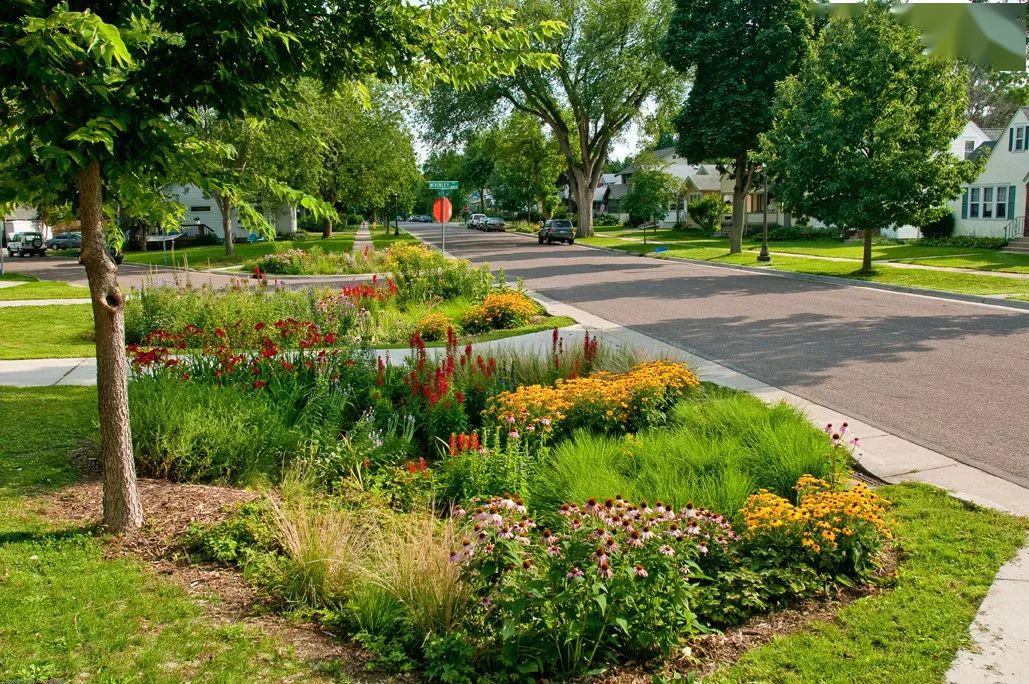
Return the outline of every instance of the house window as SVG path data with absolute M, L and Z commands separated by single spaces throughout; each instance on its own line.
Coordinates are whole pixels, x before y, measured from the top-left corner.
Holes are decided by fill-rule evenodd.
M 980 214 L 980 188 L 974 187 L 970 189 L 969 210 L 969 218 L 978 218 Z
M 689 195 L 689 202 L 691 204 L 700 200 L 703 195 L 699 192 L 691 192 Z
M 975 147 L 975 143 L 974 139 L 966 139 L 964 142 L 964 149 L 966 157 L 973 152 Z
M 994 187 L 984 187 L 982 191 L 982 218 L 993 218 L 993 211 Z
M 205 212 L 211 212 L 211 205 L 203 205 L 201 206 L 192 206 L 188 209 L 190 213 Z
M 1015 132 L 1015 143 L 1014 148 L 1017 152 L 1025 149 L 1025 127 L 1020 127 L 1014 128 Z
M 1007 206 L 1008 186 L 998 186 L 996 192 L 996 202 L 995 217 L 999 219 L 1007 218 L 1006 213 Z

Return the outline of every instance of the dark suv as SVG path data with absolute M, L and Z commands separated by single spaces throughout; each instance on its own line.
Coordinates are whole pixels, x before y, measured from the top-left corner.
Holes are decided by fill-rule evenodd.
M 543 223 L 538 233 L 538 240 L 539 244 L 553 244 L 553 242 L 565 242 L 570 245 L 574 244 L 575 234 L 574 226 L 570 220 L 562 219 L 552 219 Z

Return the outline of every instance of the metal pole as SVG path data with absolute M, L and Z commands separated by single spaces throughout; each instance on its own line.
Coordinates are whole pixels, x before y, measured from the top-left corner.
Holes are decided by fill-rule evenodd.
M 6 249 L 6 244 L 7 240 L 6 229 L 7 220 L 5 218 L 0 224 L 0 275 L 5 275 L 5 270 L 3 253 Z
M 757 259 L 759 262 L 770 262 L 771 259 L 768 248 L 768 191 L 767 174 L 764 175 L 764 188 L 763 192 L 764 202 L 762 247 Z

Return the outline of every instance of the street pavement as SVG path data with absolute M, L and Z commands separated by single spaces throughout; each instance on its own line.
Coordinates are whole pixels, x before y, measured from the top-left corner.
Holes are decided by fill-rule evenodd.
M 209 285 L 216 288 L 228 287 L 241 277 L 212 273 L 186 272 L 175 269 L 138 264 L 123 263 L 119 266 L 118 273 L 119 284 L 123 291 L 144 286 L 169 285 L 184 285 L 188 283 L 194 286 Z M 9 257 L 5 255 L 4 264 L 7 273 L 16 273 L 34 276 L 42 280 L 56 280 L 79 286 L 88 286 L 85 269 L 75 258 L 61 257 L 37 257 L 25 258 Z
M 527 287 L 876 426 L 938 452 L 1024 486 L 1029 486 L 1029 311 L 843 285 L 625 255 L 580 246 L 538 245 L 533 236 L 473 232 L 453 223 L 447 229 L 446 250 L 456 256 L 504 268 L 509 280 L 521 277 Z M 408 224 L 407 230 L 438 246 L 441 238 L 439 224 Z

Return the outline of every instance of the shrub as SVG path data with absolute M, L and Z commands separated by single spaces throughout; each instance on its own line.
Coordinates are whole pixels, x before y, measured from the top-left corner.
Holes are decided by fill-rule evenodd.
M 767 549 L 776 549 L 785 558 L 798 558 L 815 568 L 860 579 L 868 579 L 876 567 L 874 560 L 875 554 L 891 533 L 885 521 L 885 508 L 889 504 L 861 483 L 850 489 L 831 486 L 827 481 L 804 475 L 796 484 L 800 501 L 795 505 L 784 498 L 764 490 L 752 496 L 743 510 L 747 539 Z
M 443 339 L 447 335 L 447 330 L 453 328 L 453 323 L 446 315 L 436 312 L 430 312 L 419 319 L 415 327 L 415 332 L 425 340 L 430 341 L 435 341 Z
M 593 222 L 595 226 L 603 227 L 610 226 L 616 226 L 620 224 L 620 220 L 614 214 L 604 213 L 600 213 L 594 217 L 594 221 Z
M 920 230 L 923 237 L 931 239 L 949 238 L 953 233 L 956 222 L 953 212 L 948 209 L 940 217 L 921 226 Z
M 275 252 L 256 259 L 247 261 L 245 265 L 246 269 L 254 272 L 275 275 L 319 275 L 342 274 L 361 274 L 379 271 L 381 258 L 375 252 L 355 253 L 338 251 L 326 252 L 319 247 L 311 247 L 307 249 L 290 248 Z
M 804 225 L 798 225 L 796 224 L 790 227 L 770 226 L 768 236 L 769 241 L 815 240 L 842 240 L 841 234 L 839 229 L 828 227 L 817 228 Z
M 475 299 L 481 299 L 486 296 L 492 284 L 492 277 L 487 267 L 473 267 L 468 261 L 449 258 L 439 252 L 422 245 L 395 243 L 385 252 L 381 262 L 383 270 L 391 272 L 399 288 L 403 301 L 424 302 L 436 299 L 448 299 L 464 296 Z
M 994 249 L 999 249 L 1007 244 L 1006 239 L 997 237 L 988 237 L 969 235 L 957 236 L 933 238 L 925 237 L 912 243 L 919 246 L 940 247 L 971 248 Z
M 564 504 L 552 529 L 541 529 L 524 514 L 524 507 L 514 498 L 495 498 L 470 513 L 476 533 L 464 540 L 453 556 L 465 566 L 467 580 L 482 599 L 468 632 L 483 634 L 485 665 L 535 678 L 586 673 L 597 664 L 669 653 L 686 637 L 702 629 L 689 606 L 693 591 L 689 576 L 700 573 L 700 560 L 709 554 L 722 554 L 735 535 L 722 516 L 690 507 L 677 512 L 662 506 L 634 505 L 620 497 L 600 503 L 592 499 L 582 506 Z
M 498 430 L 493 430 L 481 444 L 477 433 L 451 435 L 433 478 L 436 500 L 445 504 L 454 503 L 465 503 L 474 497 L 499 495 L 510 492 L 527 492 L 542 464 L 546 462 L 549 452 L 545 442 L 513 439 L 502 440 Z
M 267 502 L 259 500 L 246 503 L 239 507 L 225 520 L 209 525 L 190 524 L 183 539 L 183 545 L 187 551 L 203 560 L 223 565 L 243 566 L 255 552 L 270 552 L 276 550 L 275 536 L 269 524 L 268 515 L 269 510 Z
M 259 395 L 241 389 L 186 382 L 173 378 L 136 378 L 129 385 L 131 425 L 137 466 L 141 475 L 182 481 L 233 482 L 245 483 L 279 471 L 282 460 L 296 451 L 302 439 L 283 420 L 279 408 Z
M 556 430 L 566 432 L 581 426 L 604 431 L 629 431 L 661 422 L 664 417 L 664 411 L 685 394 L 699 387 L 699 379 L 682 364 L 658 361 L 639 364 L 624 374 L 600 372 L 590 376 L 559 380 L 554 386 L 534 385 L 520 387 L 493 397 L 484 415 L 495 424 L 515 431 L 549 433 Z
M 544 313 L 543 308 L 536 302 L 522 293 L 511 291 L 488 294 L 480 305 L 468 309 L 462 317 L 462 327 L 468 332 L 475 333 L 517 327 Z
M 705 195 L 700 199 L 690 203 L 688 207 L 688 214 L 702 230 L 713 231 L 718 227 L 729 205 L 719 197 L 712 195 Z

